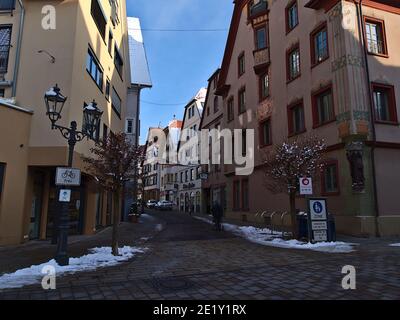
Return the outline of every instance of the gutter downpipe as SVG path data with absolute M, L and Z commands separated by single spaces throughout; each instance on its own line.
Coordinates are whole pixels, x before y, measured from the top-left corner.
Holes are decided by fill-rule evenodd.
M 366 78 L 369 96 L 369 101 L 371 124 L 372 137 L 371 156 L 371 160 L 372 168 L 374 196 L 375 216 L 375 233 L 376 237 L 380 237 L 379 223 L 378 219 L 380 215 L 379 208 L 379 203 L 377 191 L 376 167 L 375 158 L 376 136 L 376 130 L 374 118 L 373 102 L 371 86 L 370 71 L 369 66 L 367 49 L 365 41 L 366 37 L 365 32 L 362 21 L 363 15 L 363 0 L 353 0 L 357 8 L 358 25 L 361 42 L 363 49 L 366 71 Z
M 17 80 L 18 78 L 20 59 L 21 47 L 23 31 L 25 15 L 25 9 L 22 0 L 18 0 L 18 2 L 21 8 L 21 13 L 19 27 L 17 45 L 16 55 L 14 69 L 14 73 L 12 87 L 12 97 L 16 97 Z

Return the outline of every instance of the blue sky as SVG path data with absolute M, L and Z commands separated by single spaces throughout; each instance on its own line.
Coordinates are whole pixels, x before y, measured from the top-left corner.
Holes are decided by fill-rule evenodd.
M 127 0 L 128 16 L 140 17 L 150 70 L 154 88 L 142 90 L 141 119 L 141 143 L 145 142 L 148 126 L 166 126 L 175 113 L 178 119 L 182 119 L 185 104 L 195 95 L 200 87 L 207 87 L 207 80 L 211 75 L 221 64 L 227 37 L 233 6 L 232 0 L 175 0 L 171 1 L 161 0 Z M 144 29 L 224 29 L 226 31 L 208 32 L 170 32 L 148 31 Z M 173 106 L 162 106 L 145 103 L 145 101 L 166 104 L 184 104 Z

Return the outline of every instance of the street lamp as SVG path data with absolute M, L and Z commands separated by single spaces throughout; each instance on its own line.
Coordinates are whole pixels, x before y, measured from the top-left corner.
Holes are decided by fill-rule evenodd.
M 77 123 L 72 121 L 69 128 L 61 126 L 55 123 L 61 118 L 61 113 L 67 98 L 60 93 L 60 89 L 56 83 L 56 86 L 51 88 L 46 92 L 44 97 L 46 108 L 46 114 L 49 118 L 52 124 L 52 130 L 56 129 L 60 131 L 63 137 L 67 139 L 69 148 L 68 161 L 68 167 L 72 167 L 74 148 L 77 142 L 82 141 L 85 137 L 88 139 L 95 139 L 95 136 L 99 127 L 101 117 L 103 113 L 97 106 L 97 104 L 93 99 L 93 102 L 83 108 L 84 122 L 84 129 L 82 132 L 77 130 Z M 60 205 L 61 208 L 59 216 L 57 237 L 57 251 L 55 259 L 59 265 L 64 266 L 69 264 L 69 258 L 67 252 L 69 224 L 69 215 L 68 217 L 69 205 L 65 202 L 61 202 Z

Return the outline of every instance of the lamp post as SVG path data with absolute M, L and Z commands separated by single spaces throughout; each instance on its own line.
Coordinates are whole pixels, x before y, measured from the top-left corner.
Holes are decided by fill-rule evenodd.
M 51 122 L 51 126 L 52 130 L 57 129 L 68 142 L 69 151 L 68 158 L 68 167 L 72 167 L 74 148 L 77 142 L 82 141 L 85 137 L 88 139 L 94 139 L 96 133 L 99 127 L 101 117 L 103 113 L 97 106 L 97 104 L 93 99 L 93 102 L 83 107 L 84 123 L 84 128 L 83 132 L 77 130 L 77 123 L 72 121 L 69 128 L 58 125 L 56 122 L 61 119 L 61 113 L 67 98 L 61 94 L 60 89 L 56 83 L 56 86 L 51 88 L 46 92 L 44 97 L 46 108 L 46 114 L 49 118 Z M 69 204 L 65 202 L 61 202 L 58 222 L 57 243 L 57 251 L 55 259 L 60 266 L 64 266 L 69 264 L 69 258 L 67 253 L 69 222 L 69 217 L 68 213 L 69 209 Z

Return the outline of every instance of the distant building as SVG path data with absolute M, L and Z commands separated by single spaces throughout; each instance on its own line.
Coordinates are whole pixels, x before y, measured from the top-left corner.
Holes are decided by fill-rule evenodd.
M 125 116 L 125 132 L 128 138 L 135 145 L 139 145 L 140 131 L 140 104 L 141 90 L 147 88 L 151 88 L 152 84 L 148 64 L 141 28 L 140 22 L 139 18 L 129 17 L 127 18 L 130 70 L 130 74 L 131 84 L 128 89 L 126 115 Z M 134 180 L 126 183 L 125 187 L 126 193 L 124 200 L 124 217 L 126 221 L 131 205 L 137 200 L 138 188 L 138 182 Z
M 178 149 L 179 161 L 180 167 L 178 170 L 178 207 L 180 211 L 189 212 L 201 212 L 201 195 L 202 191 L 201 186 L 201 180 L 200 176 L 201 172 L 200 157 L 200 148 L 198 136 L 200 128 L 200 123 L 204 107 L 207 90 L 208 89 L 202 88 L 186 106 L 184 116 L 182 129 Z

